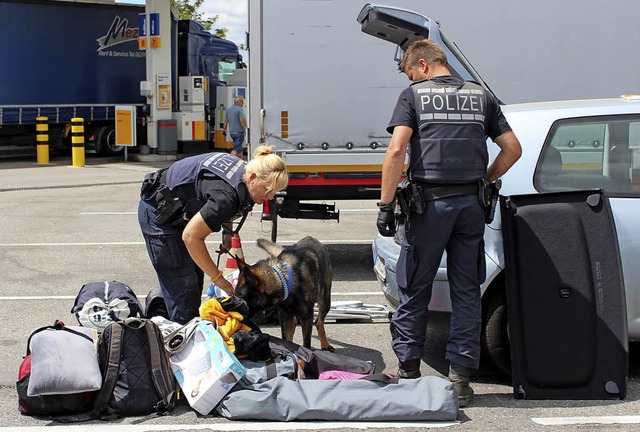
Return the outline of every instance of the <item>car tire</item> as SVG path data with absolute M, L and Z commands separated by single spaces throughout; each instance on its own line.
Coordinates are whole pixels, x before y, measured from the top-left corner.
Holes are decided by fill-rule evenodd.
M 98 154 L 106 156 L 115 156 L 120 155 L 124 153 L 124 146 L 120 146 L 115 144 L 116 140 L 115 135 L 115 126 L 104 126 L 99 129 L 97 138 L 97 142 Z
M 508 329 L 508 320 L 506 296 L 501 293 L 493 297 L 489 304 L 483 328 L 483 342 L 486 353 L 498 370 L 508 376 L 511 376 L 511 367 L 510 344 Z

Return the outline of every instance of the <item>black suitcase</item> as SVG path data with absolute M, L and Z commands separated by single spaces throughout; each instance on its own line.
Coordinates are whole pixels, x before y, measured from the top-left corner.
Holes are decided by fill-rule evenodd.
M 626 306 L 623 276 L 615 226 L 608 198 L 602 189 L 500 197 L 505 259 L 506 284 L 511 350 L 514 397 L 521 399 L 622 399 L 626 396 L 628 367 L 628 340 Z

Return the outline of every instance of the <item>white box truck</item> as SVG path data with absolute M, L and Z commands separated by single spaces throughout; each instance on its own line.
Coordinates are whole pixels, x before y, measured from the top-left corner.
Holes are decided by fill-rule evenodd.
M 338 219 L 339 213 L 334 204 L 326 204 L 332 200 L 373 199 L 379 197 L 382 161 L 391 136 L 385 131 L 399 94 L 409 83 L 405 75 L 399 73 L 394 60 L 394 44 L 404 48 L 414 39 L 428 37 L 445 46 L 453 72 L 469 80 L 482 81 L 458 49 L 441 34 L 437 23 L 424 16 L 397 7 L 373 6 L 359 1 L 249 0 L 249 27 L 248 46 L 249 150 L 262 143 L 273 145 L 286 162 L 290 173 L 289 187 L 270 206 L 269 218 L 273 220 L 272 238 L 277 237 L 277 217 L 321 219 Z M 389 0 L 387 4 L 411 8 L 411 1 Z

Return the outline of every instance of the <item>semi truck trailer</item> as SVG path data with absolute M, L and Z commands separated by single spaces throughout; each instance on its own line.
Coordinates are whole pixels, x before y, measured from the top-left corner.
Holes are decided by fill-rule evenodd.
M 284 159 L 290 173 L 289 186 L 269 206 L 268 213 L 262 217 L 273 222 L 271 238 L 277 238 L 277 218 L 339 219 L 339 212 L 332 200 L 379 199 L 382 163 L 390 138 L 386 129 L 399 94 L 410 82 L 398 71 L 392 59 L 408 45 L 398 38 L 429 38 L 441 44 L 445 50 L 453 73 L 467 80 L 485 83 L 457 47 L 446 38 L 434 20 L 401 9 L 372 6 L 352 1 L 258 0 L 249 0 L 249 40 L 248 49 L 249 143 L 254 146 L 261 143 L 271 144 Z M 393 24 L 407 24 L 413 29 L 408 36 Z M 410 6 L 411 1 L 387 0 L 386 4 Z M 400 45 L 397 54 L 394 45 Z
M 139 15 L 146 11 L 141 5 L 117 4 L 113 1 L 0 0 L 0 56 L 3 60 L 0 70 L 0 151 L 18 147 L 17 151 L 36 145 L 35 131 L 36 117 L 48 117 L 50 149 L 64 149 L 69 147 L 70 121 L 72 117 L 82 117 L 85 122 L 85 143 L 87 150 L 105 154 L 118 154 L 124 149 L 115 144 L 115 105 L 135 105 L 137 111 L 139 143 L 146 143 L 145 124 L 145 98 L 141 96 L 140 83 L 146 79 L 146 51 L 138 47 Z M 237 47 L 233 42 L 215 37 L 196 22 L 187 20 L 172 22 L 172 63 L 172 99 L 175 110 L 179 109 L 178 76 L 203 76 L 208 78 L 210 92 L 205 99 L 205 112 L 209 114 L 208 105 L 215 106 L 216 88 L 243 63 Z

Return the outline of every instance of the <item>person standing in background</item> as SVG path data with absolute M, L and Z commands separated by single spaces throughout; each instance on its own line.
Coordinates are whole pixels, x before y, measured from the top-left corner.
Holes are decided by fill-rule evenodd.
M 243 159 L 243 146 L 247 124 L 246 117 L 243 109 L 244 103 L 244 97 L 240 96 L 235 99 L 234 105 L 226 110 L 223 130 L 225 134 L 229 131 L 233 143 L 233 147 L 231 154 Z

